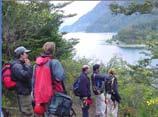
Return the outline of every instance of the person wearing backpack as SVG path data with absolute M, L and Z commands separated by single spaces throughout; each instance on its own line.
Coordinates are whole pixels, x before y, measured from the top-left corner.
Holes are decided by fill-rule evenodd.
M 110 69 L 108 72 L 108 76 L 105 82 L 106 100 L 105 98 L 105 101 L 107 106 L 106 111 L 106 115 L 107 117 L 111 116 L 114 117 L 118 117 L 118 105 L 120 102 L 121 98 L 118 91 L 118 84 L 114 69 Z
M 25 47 L 21 46 L 14 50 L 15 54 L 15 58 L 16 57 L 12 64 L 11 68 L 12 78 L 16 83 L 16 89 L 18 100 L 19 109 L 21 113 L 21 117 L 34 117 L 33 108 L 32 108 L 31 91 L 32 89 L 31 84 L 32 72 L 33 70 L 29 59 L 28 58 L 28 52 L 30 52 L 30 50 L 27 50 Z
M 82 71 L 79 77 L 80 79 L 79 90 L 80 88 L 80 96 L 79 96 L 81 100 L 82 108 L 82 117 L 89 117 L 89 113 L 88 111 L 90 107 L 90 106 L 92 103 L 91 95 L 90 86 L 90 80 L 88 76 L 88 75 L 90 72 L 90 67 L 87 65 L 83 65 L 82 70 Z
M 99 70 L 100 66 L 99 64 L 95 64 L 93 67 L 93 74 L 91 75 L 92 85 L 93 93 L 95 94 L 96 98 L 96 117 L 105 117 L 105 111 L 106 107 L 105 102 L 104 90 L 105 86 L 104 88 L 105 75 L 100 74 L 99 72 L 100 72 Z
M 43 46 L 43 53 L 38 57 L 37 57 L 33 72 L 33 92 L 35 105 L 34 107 L 34 111 L 38 116 L 40 115 L 44 115 L 46 111 L 47 113 L 49 110 L 49 104 L 55 95 L 59 92 L 64 93 L 64 88 L 63 82 L 65 78 L 65 75 L 64 70 L 61 64 L 58 60 L 54 58 L 53 54 L 55 50 L 55 43 L 53 42 L 46 42 Z

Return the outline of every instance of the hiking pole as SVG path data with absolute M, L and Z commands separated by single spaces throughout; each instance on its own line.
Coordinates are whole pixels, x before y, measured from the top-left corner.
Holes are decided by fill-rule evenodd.
M 76 113 L 73 108 L 71 108 L 72 112 L 72 116 L 71 114 L 70 117 L 73 117 L 73 115 L 76 117 Z

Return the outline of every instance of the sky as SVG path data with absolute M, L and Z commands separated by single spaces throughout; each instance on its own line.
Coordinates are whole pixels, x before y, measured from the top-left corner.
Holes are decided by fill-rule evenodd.
M 60 28 L 66 25 L 70 25 L 74 23 L 76 21 L 82 16 L 94 8 L 100 1 L 74 1 L 74 2 L 69 5 L 68 4 L 65 8 L 61 9 L 64 10 L 65 15 L 66 14 L 70 14 L 77 13 L 77 15 L 71 18 L 68 18 L 64 19 L 64 23 L 62 24 Z M 65 2 L 67 1 L 54 1 L 52 3 L 56 4 L 60 3 Z

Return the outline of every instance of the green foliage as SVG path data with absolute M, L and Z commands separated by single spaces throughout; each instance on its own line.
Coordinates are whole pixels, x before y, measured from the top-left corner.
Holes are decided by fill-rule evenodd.
M 157 108 L 157 104 L 148 106 L 147 102 L 148 100 L 156 98 L 158 95 L 157 87 L 156 89 L 152 84 L 153 82 L 153 78 L 155 74 L 154 70 L 150 68 L 145 68 L 143 67 L 144 63 L 141 63 L 137 65 L 130 65 L 123 61 L 119 58 L 118 57 L 114 57 L 105 65 L 106 64 L 101 64 L 101 73 L 107 73 L 108 69 L 112 68 L 115 69 L 116 75 L 118 79 L 119 89 L 120 94 L 122 99 L 119 107 L 119 114 L 121 117 L 125 115 L 129 115 L 131 117 L 152 117 L 158 114 L 156 108 Z M 94 63 L 89 62 L 91 61 L 85 59 L 81 59 L 77 61 L 68 59 L 69 60 L 63 60 L 62 62 L 66 71 L 67 80 L 66 83 L 66 87 L 68 91 L 68 95 L 69 93 L 73 98 L 73 100 L 75 104 L 75 106 L 79 104 L 78 99 L 73 94 L 72 89 L 72 85 L 74 81 L 77 77 L 81 71 L 81 68 L 83 64 L 87 64 L 88 63 L 91 67 Z M 92 97 L 95 101 L 95 97 L 93 94 Z M 96 114 L 94 113 L 96 112 L 89 112 L 93 114 L 92 115 Z M 76 113 L 81 115 L 81 112 Z M 90 75 L 92 73 L 92 69 L 91 71 Z
M 127 44 L 144 44 L 148 41 L 154 40 L 157 41 L 157 38 L 158 34 L 157 36 L 158 30 L 158 23 L 157 25 L 158 20 L 154 20 L 149 22 L 143 23 L 132 25 L 129 26 L 124 28 L 123 30 L 119 31 L 117 35 L 113 37 L 112 41 L 120 40 L 118 41 L 123 42 Z
M 143 3 L 138 3 L 134 2 L 130 3 L 127 7 L 118 5 L 119 4 L 111 4 L 110 7 L 111 11 L 115 14 L 122 13 L 126 15 L 131 15 L 137 12 L 141 13 L 142 14 L 146 14 L 151 13 L 154 8 L 158 8 L 157 5 L 157 1 L 155 0 L 156 1 L 152 0 L 149 0 L 151 1 L 147 0 Z
M 31 57 L 31 59 L 35 58 L 36 56 L 40 54 L 43 44 L 48 41 L 54 41 L 56 44 L 56 54 L 55 56 L 59 58 L 66 58 L 71 56 L 71 52 L 73 48 L 73 47 L 77 42 L 74 40 L 67 41 L 61 37 L 63 36 L 58 31 L 59 27 L 62 22 L 62 18 L 65 16 L 59 12 L 56 8 L 57 7 L 58 9 L 63 7 L 67 4 L 63 5 L 58 5 L 58 7 L 54 5 L 47 2 L 29 2 L 24 4 L 16 2 L 17 1 L 4 1 L 3 4 L 3 52 L 3 56 L 4 60 L 9 60 L 13 58 L 13 50 L 18 46 L 22 45 L 32 50 L 33 50 L 33 52 L 30 57 Z
M 157 52 L 158 48 L 158 41 L 156 40 L 150 40 L 146 42 L 146 45 L 148 45 L 148 49 L 151 51 L 152 55 L 152 59 L 154 59 L 158 58 L 158 50 Z M 155 36 L 156 38 L 156 35 Z
M 76 42 L 78 41 L 72 39 L 67 41 L 68 40 L 63 39 L 62 34 L 60 34 L 58 30 L 60 25 L 62 22 L 62 18 L 65 17 L 64 14 L 59 13 L 59 10 L 57 12 L 57 9 L 59 9 L 63 7 L 68 4 L 65 3 L 57 6 L 56 6 L 47 2 L 30 2 L 22 3 L 15 1 L 3 1 L 3 36 L 3 60 L 4 62 L 10 60 L 12 60 L 14 56 L 14 49 L 18 46 L 24 46 L 32 51 L 30 55 L 31 60 L 34 60 L 42 51 L 42 47 L 44 43 L 48 41 L 52 41 L 56 43 L 56 49 L 55 56 L 59 59 L 64 59 L 71 58 L 72 54 L 73 46 L 78 43 Z M 16 99 L 16 94 L 14 91 L 12 92 L 5 89 L 3 91 L 3 106 L 5 107 L 16 106 L 17 102 L 15 101 Z
M 76 97 L 72 94 L 72 85 L 77 76 L 80 74 L 82 65 L 86 64 L 93 65 L 90 61 L 84 58 L 83 59 L 75 60 L 72 59 L 72 53 L 73 47 L 78 41 L 70 40 L 68 41 L 62 38 L 62 35 L 58 31 L 59 26 L 62 22 L 63 14 L 57 12 L 56 8 L 62 7 L 62 4 L 57 7 L 46 2 L 45 3 L 31 2 L 24 4 L 18 3 L 14 1 L 4 1 L 3 4 L 3 60 L 5 61 L 10 60 L 13 56 L 13 49 L 18 46 L 22 45 L 32 50 L 31 57 L 32 59 L 36 57 L 41 52 L 41 48 L 43 44 L 47 41 L 54 41 L 57 47 L 55 56 L 60 59 L 64 67 L 66 74 L 67 79 L 66 82 L 66 88 L 68 92 L 73 99 L 78 110 L 80 107 Z M 101 73 L 107 73 L 108 69 L 113 68 L 116 70 L 119 86 L 119 90 L 122 98 L 119 111 L 120 116 L 128 115 L 131 117 L 153 117 L 158 115 L 157 108 L 158 104 L 150 105 L 146 102 L 157 97 L 158 97 L 158 93 L 157 88 L 153 85 L 158 77 L 158 70 L 153 68 L 147 68 L 151 60 L 144 60 L 140 61 L 138 65 L 130 65 L 120 59 L 121 58 L 114 57 L 107 65 L 101 64 Z M 126 28 L 123 32 L 119 32 L 117 38 L 124 39 L 123 41 L 129 43 L 142 43 L 144 40 L 152 54 L 152 58 L 157 58 L 158 54 L 157 31 L 157 21 L 149 22 L 150 23 L 144 24 L 134 25 L 127 30 Z M 11 101 L 16 99 L 15 92 L 9 92 L 9 93 L 5 90 L 3 90 L 3 106 L 10 106 L 15 105 L 15 101 Z M 132 6 L 138 6 L 137 5 L 130 6 L 130 9 L 136 9 Z M 95 110 L 90 112 L 94 115 Z M 129 39 L 134 40 L 129 42 L 128 38 Z M 79 115 L 80 112 L 76 114 Z
M 118 41 L 125 42 L 127 44 L 145 44 L 147 45 L 147 49 L 151 51 L 152 55 L 152 56 L 150 60 L 154 58 L 158 58 L 158 51 L 157 53 L 158 46 L 157 42 L 158 42 L 157 36 L 158 30 L 157 20 L 153 20 L 149 22 L 146 22 L 139 24 L 132 25 L 125 28 L 116 35 L 113 39 L 115 41 L 120 40 Z M 142 4 L 136 3 L 132 3 L 127 7 L 121 6 L 117 4 L 111 4 L 111 8 L 110 6 L 112 12 L 118 14 L 132 15 L 134 13 L 138 12 L 142 14 L 146 13 L 148 14 L 152 14 L 154 10 L 155 11 L 157 12 L 158 8 L 158 1 L 156 0 L 152 0 L 150 1 L 146 1 Z M 127 12 L 129 11 L 130 13 Z M 155 16 L 157 15 L 156 13 Z
M 146 44 L 146 49 L 148 49 L 151 53 L 151 54 L 150 58 L 142 60 L 140 60 L 138 65 L 126 65 L 131 69 L 126 69 L 124 72 L 128 74 L 123 74 L 117 73 L 121 76 L 119 77 L 120 81 L 119 82 L 120 86 L 120 90 L 123 100 L 121 104 L 121 114 L 124 113 L 133 117 L 156 117 L 158 114 L 156 109 L 158 105 L 157 103 L 156 103 L 152 105 L 147 104 L 147 101 L 149 104 L 149 101 L 158 97 L 157 87 L 157 80 L 158 72 L 156 68 L 149 67 L 150 63 L 151 62 L 153 58 L 158 58 L 158 54 L 157 52 L 158 46 L 157 41 L 158 43 L 157 35 L 158 31 L 157 20 L 153 21 L 130 26 L 119 32 L 118 35 L 113 38 L 114 41 L 118 40 L 124 42 L 128 44 Z M 132 4 L 130 5 L 126 8 L 122 6 L 116 5 L 111 5 L 111 10 L 115 13 L 121 13 L 126 15 L 130 15 L 134 13 L 139 12 L 142 14 L 147 13 L 152 13 L 151 11 L 156 8 L 157 8 L 157 1 L 153 0 L 154 1 L 148 1 L 141 5 L 140 7 L 140 4 Z
M 129 65 L 126 63 L 120 60 L 117 58 L 113 59 L 109 63 L 117 63 L 111 67 L 114 68 L 115 68 L 117 75 L 119 86 L 120 96 L 121 94 L 122 100 L 120 106 L 120 116 L 123 116 L 124 114 L 129 115 L 132 117 L 151 117 L 157 114 L 154 113 L 157 113 L 156 109 L 157 105 L 153 105 L 149 107 L 146 102 L 148 100 L 158 96 L 158 94 L 157 89 L 151 84 L 154 82 L 152 82 L 155 72 L 151 69 L 142 67 L 144 66 L 142 64 L 142 66 L 138 64 L 139 65 Z

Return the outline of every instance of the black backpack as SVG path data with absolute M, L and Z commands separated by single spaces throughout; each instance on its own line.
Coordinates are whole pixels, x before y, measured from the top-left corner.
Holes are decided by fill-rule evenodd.
M 59 117 L 72 117 L 73 115 L 77 115 L 76 114 L 72 107 L 73 102 L 72 101 L 71 97 L 63 93 L 56 93 L 54 97 L 52 99 L 48 107 L 48 115 L 55 115 Z
M 73 91 L 75 95 L 75 96 L 79 96 L 80 97 L 81 96 L 80 91 L 80 77 L 78 77 L 74 83 L 73 86 Z

